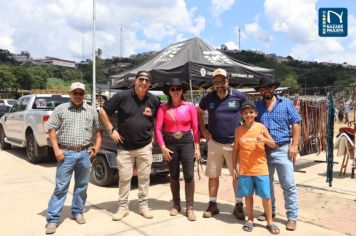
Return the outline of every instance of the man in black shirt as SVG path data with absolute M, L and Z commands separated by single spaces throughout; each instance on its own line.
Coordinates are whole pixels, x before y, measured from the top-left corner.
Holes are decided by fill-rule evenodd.
M 119 210 L 114 214 L 112 219 L 116 221 L 124 218 L 129 214 L 128 203 L 128 198 L 130 189 L 133 166 L 136 162 L 138 181 L 139 213 L 144 217 L 149 219 L 154 217 L 148 209 L 148 190 L 150 182 L 150 176 L 152 161 L 152 147 L 154 120 L 160 103 L 159 98 L 148 92 L 151 81 L 151 77 L 149 73 L 145 71 L 141 71 L 136 74 L 134 88 L 120 92 L 104 103 L 104 105 L 99 112 L 102 122 L 113 140 L 118 143 L 117 159 L 119 172 Z M 114 128 L 108 117 L 117 111 L 118 120 L 118 130 Z

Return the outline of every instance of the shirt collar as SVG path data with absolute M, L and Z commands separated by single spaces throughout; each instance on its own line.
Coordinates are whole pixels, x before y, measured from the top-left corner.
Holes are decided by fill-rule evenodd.
M 232 91 L 233 90 L 229 87 L 227 88 L 228 92 L 226 96 L 223 98 L 225 99 L 231 95 Z M 218 96 L 216 91 L 214 89 L 213 93 L 214 91 L 215 96 L 219 98 L 220 99 Z
M 134 97 L 138 98 L 138 97 L 135 92 L 135 88 L 133 87 L 131 90 L 131 96 Z M 143 100 L 144 100 L 148 97 L 148 93 L 150 92 L 147 92 Z
M 83 101 L 82 105 L 78 108 L 74 106 L 72 102 L 70 102 L 69 107 L 70 108 L 79 109 L 83 109 L 87 110 L 89 105 L 84 101 Z

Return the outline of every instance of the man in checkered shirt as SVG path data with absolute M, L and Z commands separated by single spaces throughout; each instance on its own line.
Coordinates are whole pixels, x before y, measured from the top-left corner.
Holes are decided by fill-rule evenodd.
M 90 159 L 95 157 L 100 149 L 103 132 L 99 122 L 98 115 L 95 109 L 84 102 L 85 87 L 83 83 L 76 82 L 71 85 L 70 92 L 71 102 L 64 103 L 55 108 L 51 117 L 45 125 L 45 128 L 49 130 L 49 138 L 52 145 L 57 162 L 56 179 L 55 189 L 48 204 L 46 234 L 51 234 L 55 233 L 56 229 L 68 190 L 73 171 L 75 175 L 75 183 L 71 211 L 73 217 L 79 225 L 86 222 L 83 215 L 87 194 L 87 190 L 90 173 L 91 163 Z M 95 134 L 95 142 L 94 146 L 91 145 L 93 134 Z

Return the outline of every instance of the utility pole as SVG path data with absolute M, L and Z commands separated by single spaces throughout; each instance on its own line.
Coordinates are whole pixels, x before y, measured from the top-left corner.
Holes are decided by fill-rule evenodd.
M 122 59 L 123 55 L 123 49 L 122 34 L 122 27 L 120 27 L 120 56 Z
M 84 60 L 84 34 L 82 34 L 82 63 Z M 83 82 L 83 76 L 81 68 L 80 70 L 80 78 L 82 84 Z
M 93 78 L 93 82 L 92 89 L 93 87 L 92 96 L 92 105 L 95 109 L 96 105 L 96 50 L 95 33 L 95 27 L 96 13 L 95 9 L 96 7 L 95 0 L 93 0 L 93 50 L 92 54 L 93 60 L 93 72 L 92 70 Z
M 240 40 L 241 36 L 240 38 L 240 28 L 238 28 L 238 41 L 239 51 L 241 51 Z

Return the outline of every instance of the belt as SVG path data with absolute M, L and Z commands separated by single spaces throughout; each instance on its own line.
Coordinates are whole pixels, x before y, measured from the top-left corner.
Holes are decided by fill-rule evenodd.
M 61 149 L 65 149 L 75 151 L 77 152 L 88 149 L 89 148 L 91 144 L 89 144 L 81 146 L 71 146 L 59 144 L 59 146 Z
M 192 133 L 189 129 L 188 131 L 177 131 L 182 133 L 182 136 L 179 138 L 178 139 L 180 139 Z M 178 138 L 173 137 L 175 136 L 174 135 L 175 132 L 166 132 L 165 131 L 164 136 L 168 137 L 172 137 L 176 139 Z
M 285 145 L 290 144 L 290 142 L 288 141 L 284 142 L 278 143 L 276 144 L 278 149 L 280 147 L 281 147 Z

